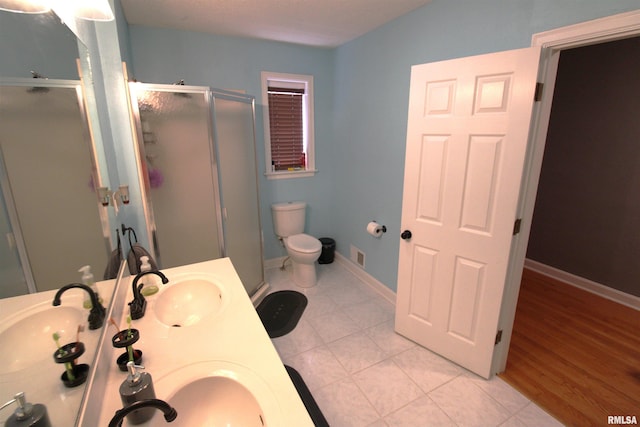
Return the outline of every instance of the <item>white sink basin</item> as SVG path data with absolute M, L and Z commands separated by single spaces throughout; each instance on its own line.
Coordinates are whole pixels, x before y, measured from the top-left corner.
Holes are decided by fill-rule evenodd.
M 215 427 L 219 426 L 230 427 L 261 427 L 282 425 L 279 406 L 272 391 L 258 375 L 246 367 L 225 361 L 212 361 L 197 363 L 175 371 L 156 383 L 156 394 L 160 396 L 166 393 L 169 397 L 166 401 L 177 410 L 178 416 L 171 426 L 196 427 Z M 154 417 L 151 425 L 156 426 L 166 425 L 160 412 Z M 167 393 L 169 388 L 177 391 L 171 393 Z
M 197 380 L 181 388 L 169 401 L 170 405 L 174 407 L 179 412 L 178 424 L 191 427 L 202 426 L 222 426 L 263 427 L 264 414 L 256 399 L 248 389 L 233 379 L 222 376 L 213 376 Z
M 53 333 L 58 332 L 60 336 L 59 343 L 63 345 L 75 341 L 78 325 L 86 325 L 87 313 L 77 308 L 61 306 L 55 307 L 48 305 L 35 308 L 26 313 L 21 313 L 10 320 L 10 325 L 0 333 L 0 368 L 0 375 L 21 370 L 45 360 L 49 361 L 54 368 L 53 355 L 57 348 L 53 338 Z
M 226 304 L 226 299 L 223 294 L 221 287 L 209 280 L 202 278 L 192 277 L 173 282 L 173 280 L 160 292 L 155 303 L 154 312 L 159 321 L 168 326 L 175 327 L 184 327 L 196 324 L 206 317 L 220 312 Z

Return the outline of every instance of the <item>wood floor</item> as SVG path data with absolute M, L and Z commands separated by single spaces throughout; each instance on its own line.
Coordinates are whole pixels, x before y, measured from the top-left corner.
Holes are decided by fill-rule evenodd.
M 522 282 L 506 370 L 500 377 L 520 391 L 564 424 L 571 426 L 606 426 L 610 415 L 634 416 L 640 424 L 640 312 L 547 277 L 538 273 L 525 269 Z

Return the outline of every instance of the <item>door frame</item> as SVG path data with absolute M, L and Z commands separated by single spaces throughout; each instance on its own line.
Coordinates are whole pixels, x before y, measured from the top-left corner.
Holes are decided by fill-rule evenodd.
M 538 79 L 543 85 L 542 99 L 534 107 L 529 136 L 529 144 L 520 192 L 520 198 L 518 206 L 518 218 L 522 218 L 521 230 L 514 238 L 511 250 L 505 288 L 498 327 L 502 332 L 502 340 L 495 347 L 492 365 L 492 372 L 497 373 L 503 372 L 506 368 L 507 359 L 515 317 L 522 273 L 530 234 L 535 202 L 541 170 L 553 98 L 554 89 L 560 55 L 563 50 L 617 40 L 640 35 L 640 9 L 539 33 L 533 34 L 531 46 L 538 46 L 542 48 Z

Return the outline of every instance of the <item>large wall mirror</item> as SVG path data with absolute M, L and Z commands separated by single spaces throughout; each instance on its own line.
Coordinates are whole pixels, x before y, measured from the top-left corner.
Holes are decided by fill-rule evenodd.
M 49 298 L 38 300 L 44 293 L 81 280 L 80 267 L 91 264 L 96 281 L 102 280 L 109 254 L 114 246 L 112 237 L 115 216 L 111 207 L 102 207 L 95 188 L 109 185 L 103 146 L 94 106 L 92 75 L 101 75 L 98 69 L 87 69 L 87 50 L 55 14 L 22 14 L 0 11 L 0 108 L 0 287 L 1 309 L 0 339 L 5 357 L 8 349 L 20 348 L 25 342 L 38 341 L 45 350 L 30 351 L 29 362 L 19 366 L 4 363 L 0 373 L 0 404 L 10 400 L 16 392 L 23 391 L 31 403 L 46 403 L 53 425 L 74 425 L 85 386 L 67 390 L 58 379 L 60 373 L 51 356 L 56 347 L 49 330 L 45 339 L 30 340 L 32 330 L 24 328 L 34 316 L 21 315 L 35 307 L 54 309 Z M 100 330 L 82 332 L 87 347 L 81 361 L 92 366 Z M 73 323 L 73 329 L 87 323 L 85 309 Z M 10 407 L 0 412 L 0 426 L 13 413 Z M 112 296 L 102 294 L 106 306 Z M 73 297 L 63 297 L 61 308 Z M 14 315 L 15 306 L 25 308 Z M 51 376 L 51 382 L 42 382 Z
M 94 188 L 102 185 L 98 164 L 99 152 L 92 143 L 84 96 L 79 79 L 77 38 L 54 14 L 23 14 L 0 11 L 0 52 L 4 59 L 0 66 L 0 181 L 2 188 L 0 194 L 0 298 L 53 289 L 80 279 L 79 267 L 91 265 L 97 278 L 102 277 L 111 245 L 107 211 L 100 208 Z

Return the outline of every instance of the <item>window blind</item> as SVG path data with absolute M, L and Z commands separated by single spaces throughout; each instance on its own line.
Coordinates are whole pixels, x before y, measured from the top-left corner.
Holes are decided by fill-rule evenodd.
M 268 91 L 269 124 L 270 132 L 272 165 L 275 171 L 301 168 L 305 169 L 306 163 L 305 158 L 303 136 L 303 103 L 304 89 L 269 86 Z

